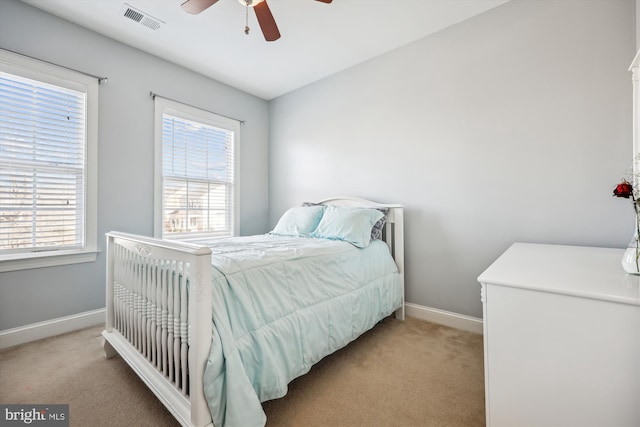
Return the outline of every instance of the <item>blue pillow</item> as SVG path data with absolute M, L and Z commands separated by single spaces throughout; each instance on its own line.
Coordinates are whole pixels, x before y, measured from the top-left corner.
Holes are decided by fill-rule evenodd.
M 383 217 L 376 222 L 373 227 L 371 233 L 371 240 L 382 239 L 382 233 L 384 226 L 386 222 L 386 218 L 389 212 L 389 208 L 378 207 L 380 208 L 374 208 L 383 213 Z M 302 206 L 320 206 L 322 205 L 317 203 L 311 202 L 304 202 Z
M 310 206 L 306 207 L 295 207 L 291 208 L 284 213 L 271 233 L 272 234 L 291 236 L 308 236 L 313 232 L 321 220 L 325 207 L 323 206 Z
M 371 238 L 372 228 L 377 221 L 384 217 L 383 213 L 376 209 L 360 208 L 353 208 L 331 205 L 327 206 L 321 220 L 311 237 L 341 240 L 348 242 L 359 248 L 363 248 L 369 245 Z

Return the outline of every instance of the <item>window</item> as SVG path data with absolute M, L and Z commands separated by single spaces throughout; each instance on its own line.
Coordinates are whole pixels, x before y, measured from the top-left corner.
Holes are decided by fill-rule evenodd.
M 232 236 L 237 234 L 237 208 L 236 197 L 237 191 L 235 146 L 239 136 L 239 122 L 212 113 L 156 96 L 155 101 L 155 137 L 156 141 L 155 178 L 155 237 L 185 240 L 203 238 Z
M 96 221 L 97 117 L 98 79 L 80 73 L 9 52 L 0 50 L 0 271 L 4 271 L 92 261 L 96 258 Z

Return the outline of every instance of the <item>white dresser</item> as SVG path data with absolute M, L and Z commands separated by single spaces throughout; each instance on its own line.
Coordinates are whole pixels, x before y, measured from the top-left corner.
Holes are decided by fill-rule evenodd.
M 596 427 L 640 427 L 640 276 L 625 275 L 620 264 L 623 250 L 613 249 L 515 243 L 477 279 L 481 283 L 484 316 L 485 383 L 487 426 L 496 427 L 532 426 Z

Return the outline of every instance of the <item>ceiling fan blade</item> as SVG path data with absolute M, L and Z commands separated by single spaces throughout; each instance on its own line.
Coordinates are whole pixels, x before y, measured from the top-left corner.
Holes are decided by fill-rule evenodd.
M 189 13 L 194 14 L 198 14 L 200 13 L 217 2 L 219 0 L 188 0 L 181 4 L 182 9 Z
M 280 33 L 277 26 L 272 14 L 266 1 L 256 4 L 253 8 L 255 12 L 257 19 L 262 31 L 266 41 L 274 41 L 280 38 Z
M 332 0 L 315 0 L 317 1 L 325 3 L 327 3 L 327 4 L 332 2 Z

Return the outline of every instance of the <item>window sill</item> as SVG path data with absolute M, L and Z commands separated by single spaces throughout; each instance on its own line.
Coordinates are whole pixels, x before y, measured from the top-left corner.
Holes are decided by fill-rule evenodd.
M 39 268 L 91 262 L 96 260 L 97 254 L 101 251 L 95 250 L 87 250 L 85 251 L 67 251 L 41 252 L 25 254 L 23 253 L 19 254 L 5 255 L 0 256 L 0 272 L 5 272 Z

